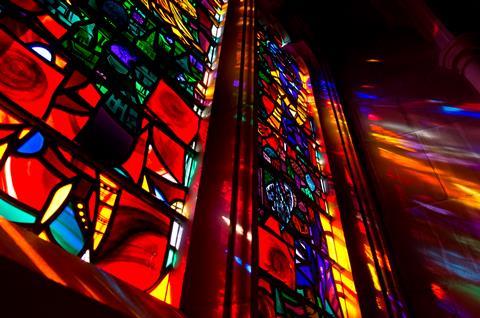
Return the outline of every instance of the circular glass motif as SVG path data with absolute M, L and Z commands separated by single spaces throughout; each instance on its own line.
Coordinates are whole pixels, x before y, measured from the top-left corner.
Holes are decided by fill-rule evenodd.
M 280 218 L 285 225 L 289 223 L 291 218 L 291 213 L 293 209 L 295 202 L 295 197 L 291 189 L 287 184 L 278 182 L 270 183 L 266 188 L 266 192 L 268 201 L 272 204 L 272 210 L 277 213 Z

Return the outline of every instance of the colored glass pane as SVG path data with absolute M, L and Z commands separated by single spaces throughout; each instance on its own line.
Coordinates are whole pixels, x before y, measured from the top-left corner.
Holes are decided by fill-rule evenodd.
M 0 3 L 0 195 L 1 215 L 9 220 L 23 224 L 42 238 L 57 244 L 67 251 L 156 296 L 160 295 L 160 286 L 168 286 L 170 303 L 179 304 L 182 273 L 175 272 L 180 252 L 185 215 L 192 215 L 194 205 L 184 212 L 190 189 L 199 169 L 198 163 L 206 136 L 224 21 L 228 0 L 115 0 L 93 1 L 13 0 Z M 173 242 L 170 237 L 174 226 L 178 227 Z
M 259 311 L 265 316 L 307 317 L 354 317 L 359 314 L 358 305 L 334 191 L 327 157 L 308 71 L 300 57 L 293 55 L 270 28 L 261 26 L 257 34 L 257 78 L 256 93 L 258 126 L 259 186 L 258 220 L 259 268 Z

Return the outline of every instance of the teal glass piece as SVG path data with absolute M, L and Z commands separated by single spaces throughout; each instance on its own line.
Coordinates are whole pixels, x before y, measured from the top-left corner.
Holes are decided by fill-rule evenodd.
M 67 205 L 57 218 L 54 220 L 50 226 L 51 233 L 60 246 L 67 251 L 72 254 L 77 255 L 82 249 L 84 245 L 84 240 L 83 236 L 76 219 L 75 218 L 74 212 L 70 205 Z
M 0 198 L 0 216 L 1 216 L 8 220 L 13 222 L 30 224 L 35 222 L 35 216 L 34 216 L 27 212 Z

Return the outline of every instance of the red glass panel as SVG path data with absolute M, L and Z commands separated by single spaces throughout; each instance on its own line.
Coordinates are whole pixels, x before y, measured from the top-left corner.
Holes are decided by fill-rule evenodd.
M 183 201 L 185 196 L 185 190 L 179 188 L 175 185 L 163 178 L 153 174 L 149 174 L 149 181 L 157 187 L 161 192 L 165 198 L 170 204 L 176 201 Z
M 11 0 L 12 3 L 26 10 L 31 11 L 40 11 L 41 9 L 35 1 L 31 0 Z
M 74 139 L 87 122 L 88 118 L 87 116 L 80 116 L 71 114 L 59 109 L 53 108 L 50 113 L 46 121 L 49 125 L 62 133 L 66 137 L 72 140 Z
M 184 162 L 185 152 L 183 148 L 164 133 L 160 130 L 155 128 L 153 130 L 153 140 L 154 146 L 157 150 L 166 165 L 167 170 L 168 169 L 178 182 L 182 182 L 184 173 Z
M 54 91 L 64 77 L 54 69 L 45 63 L 32 52 L 28 50 L 17 42 L 6 33 L 0 30 L 0 51 L 4 53 L 0 57 L 0 88 L 0 92 L 18 104 L 37 117 L 41 117 L 46 111 Z
M 85 88 L 78 90 L 78 94 L 93 107 L 97 105 L 101 97 L 101 96 L 92 84 L 88 84 Z
M 66 33 L 66 29 L 57 22 L 56 21 L 52 19 L 52 17 L 48 15 L 44 15 L 39 17 L 40 22 L 47 28 L 49 32 L 53 34 L 56 38 L 60 38 L 61 37 Z
M 198 129 L 198 123 L 199 119 L 196 115 L 185 103 L 165 82 L 161 81 L 147 103 L 147 106 L 164 122 L 168 125 L 171 130 L 175 132 L 180 139 L 187 144 L 191 142 Z
M 259 266 L 265 270 L 271 275 L 283 282 L 293 289 L 295 288 L 295 267 L 293 259 L 293 249 L 290 249 L 276 237 L 260 227 L 258 232 L 259 246 Z
M 15 156 L 10 156 L 1 172 L 0 179 L 2 190 L 7 193 L 12 197 L 40 211 L 45 204 L 49 195 L 52 190 L 61 180 L 47 169 L 38 159 L 30 158 L 22 158 Z M 34 183 L 35 187 L 31 187 Z
M 145 149 L 147 141 L 148 135 L 148 131 L 145 131 L 139 138 L 132 153 L 127 161 L 123 164 L 123 168 L 125 169 L 135 182 L 138 182 L 142 171 L 144 166 L 145 154 Z
M 117 250 L 110 256 L 98 264 L 99 267 L 108 272 L 140 289 L 145 290 L 150 288 L 159 280 L 166 248 L 167 242 L 166 238 L 152 233 L 135 235 L 130 238 Z

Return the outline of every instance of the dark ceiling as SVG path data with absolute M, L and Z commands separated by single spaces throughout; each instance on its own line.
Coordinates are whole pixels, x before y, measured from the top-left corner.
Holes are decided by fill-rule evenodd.
M 355 51 L 367 47 L 389 35 L 407 32 L 416 33 L 411 13 L 405 9 L 407 3 L 416 1 L 388 0 L 330 0 L 326 1 L 318 0 L 259 0 L 257 5 L 262 13 L 268 12 L 272 16 L 279 19 L 286 28 L 293 41 L 301 39 L 306 40 L 317 52 L 326 55 L 335 68 L 335 63 L 343 63 L 343 58 Z M 480 31 L 480 24 L 477 19 L 480 11 L 480 0 L 458 0 L 454 1 L 424 0 L 432 11 L 445 25 L 453 34 L 476 32 Z
M 351 55 L 352 51 L 357 51 L 370 46 L 374 42 L 385 35 L 409 27 L 409 18 L 403 14 L 403 10 L 394 1 L 360 0 L 315 1 L 307 0 L 261 0 L 258 5 L 262 13 L 266 12 L 278 19 L 287 30 L 293 42 L 304 39 L 319 54 L 328 58 L 334 68 L 336 63 L 343 63 L 345 57 Z M 312 6 L 313 1 L 316 5 Z

